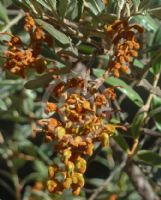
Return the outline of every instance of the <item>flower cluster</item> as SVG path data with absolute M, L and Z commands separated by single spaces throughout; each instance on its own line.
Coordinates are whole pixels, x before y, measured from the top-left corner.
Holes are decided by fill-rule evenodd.
M 126 20 L 116 20 L 113 24 L 109 26 L 105 26 L 105 29 L 107 33 L 107 37 L 111 37 L 112 39 L 112 43 L 114 46 L 114 56 L 112 60 L 110 61 L 109 66 L 110 71 L 112 72 L 115 77 L 119 77 L 120 73 L 120 72 L 127 73 L 128 73 L 129 69 L 129 65 L 131 61 L 131 58 L 134 58 L 138 56 L 138 50 L 140 47 L 139 43 L 137 41 L 136 36 L 138 33 L 142 33 L 144 30 L 142 27 L 137 24 L 129 25 L 129 24 L 128 20 L 124 19 Z
M 83 91 L 85 82 L 82 78 L 77 77 L 69 79 L 67 82 L 60 81 L 62 82 L 57 83 L 53 90 L 52 94 L 55 98 L 59 98 L 59 107 L 54 103 L 48 103 L 46 110 L 48 112 L 55 112 L 52 118 L 40 120 L 40 124 L 43 128 L 43 132 L 45 133 L 46 141 L 55 141 L 55 148 L 58 153 L 59 160 L 49 167 L 49 179 L 47 185 L 49 192 L 61 194 L 64 191 L 62 190 L 71 188 L 74 195 L 78 195 L 80 191 L 84 184 L 84 179 L 83 175 L 86 169 L 87 164 L 85 158 L 86 156 L 90 156 L 93 154 L 94 144 L 96 142 L 100 142 L 104 146 L 109 145 L 109 138 L 115 131 L 115 129 L 121 127 L 121 126 L 114 125 L 109 123 L 110 115 L 111 112 L 110 107 L 110 103 L 111 99 L 115 98 L 113 89 L 106 89 L 101 93 L 97 92 L 91 96 L 88 94 L 84 95 L 80 92 Z M 71 90 L 74 86 L 74 91 Z
M 18 75 L 22 77 L 26 77 L 25 76 L 26 69 L 34 69 L 36 72 L 41 73 L 43 72 L 46 66 L 46 62 L 45 59 L 40 56 L 41 46 L 41 42 L 46 42 L 49 47 L 52 45 L 52 41 L 50 37 L 43 31 L 41 27 L 37 26 L 36 26 L 35 22 L 32 17 L 28 14 L 26 14 L 25 23 L 25 30 L 29 33 L 30 37 L 30 44 L 28 45 L 23 43 L 20 37 L 18 36 L 14 36 L 10 34 L 6 33 L 7 34 L 11 37 L 10 41 L 5 42 L 7 43 L 8 49 L 5 53 L 7 60 L 4 67 L 12 73 Z

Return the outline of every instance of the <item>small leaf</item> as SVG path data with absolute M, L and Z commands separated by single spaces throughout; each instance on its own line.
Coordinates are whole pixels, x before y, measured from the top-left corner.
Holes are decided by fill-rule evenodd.
M 15 80 L 7 79 L 6 80 L 0 81 L 0 85 L 1 87 L 4 86 L 2 87 L 7 86 L 11 86 L 16 87 L 23 84 L 24 81 L 20 79 Z
M 37 19 L 36 22 L 40 25 L 42 25 L 45 30 L 52 36 L 61 43 L 64 44 L 70 44 L 71 42 L 71 41 L 70 37 L 66 36 L 66 35 L 55 28 L 54 27 L 54 26 L 48 23 L 43 21 L 44 20 Z
M 62 0 L 64 1 L 59 1 L 59 4 L 58 9 L 60 17 L 64 18 L 66 15 L 67 10 L 69 2 L 69 0 Z
M 136 11 L 138 11 L 138 9 L 140 4 L 140 0 L 133 0 L 133 3 Z
M 7 12 L 5 7 L 3 6 L 1 2 L 0 3 L 0 12 L 1 10 L 0 15 L 0 19 L 4 21 L 4 22 L 8 22 L 9 21 L 8 18 Z
M 34 89 L 47 86 L 52 79 L 52 74 L 46 74 L 36 79 L 32 80 L 29 81 L 25 83 L 24 87 L 27 89 Z
M 36 0 L 37 2 L 43 6 L 41 7 L 43 7 L 51 11 L 50 5 L 49 7 L 47 4 L 44 0 Z M 34 1 L 35 1 L 35 0 L 34 0 Z
M 155 31 L 153 32 L 157 31 L 158 27 L 158 26 L 155 20 L 147 13 L 145 16 L 135 16 L 133 17 L 137 22 L 138 23 L 143 26 L 146 30 L 151 31 Z
M 153 166 L 161 167 L 161 156 L 160 156 L 157 154 L 151 151 L 147 150 L 140 150 L 142 151 L 138 151 L 137 155 L 139 159 L 140 160 L 146 163 L 147 164 L 149 164 Z
M 44 178 L 41 176 L 41 173 L 34 172 L 30 174 L 29 174 L 25 177 L 21 183 L 22 186 L 24 186 L 24 185 L 36 180 L 40 180 Z
M 77 18 L 78 14 L 78 0 L 71 0 L 68 6 L 67 12 L 67 16 L 66 14 L 67 18 L 68 18 L 72 20 L 75 20 L 73 19 Z
M 91 179 L 86 179 L 86 183 L 92 185 L 93 186 L 97 186 L 98 187 L 104 183 L 104 180 L 99 178 L 89 178 Z
M 35 12 L 36 12 L 40 15 L 42 15 L 43 9 L 41 5 L 37 2 L 35 0 L 31 0 L 31 2 L 34 8 Z
M 148 7 L 150 4 L 150 0 L 145 0 L 141 1 L 141 2 L 139 6 L 139 10 L 145 10 L 147 7 L 148 9 Z
M 161 72 L 161 47 L 160 47 L 154 52 L 152 52 L 152 69 L 154 74 L 156 74 L 160 72 Z M 161 43 L 161 27 L 159 27 L 154 37 L 153 44 L 154 45 L 160 45 Z
M 108 164 L 107 159 L 104 158 L 100 156 L 96 156 L 95 160 L 93 161 L 98 162 L 106 167 L 108 167 Z
M 88 4 L 89 9 L 93 12 L 93 14 L 97 15 L 102 12 L 105 8 L 105 6 L 102 0 L 86 0 L 86 1 Z
M 131 125 L 131 132 L 133 137 L 136 138 L 140 135 L 141 131 L 141 128 L 143 124 L 144 120 L 145 113 L 143 111 L 138 113 L 135 115 L 135 116 Z
M 1 98 L 0 101 L 0 110 L 6 111 L 7 109 L 7 107 L 5 103 Z
M 157 108 L 161 108 L 161 98 L 154 96 L 152 102 L 152 111 L 151 112 L 155 110 L 156 111 L 159 109 Z M 155 114 L 154 119 L 155 119 L 154 123 L 155 121 L 156 127 L 159 128 L 157 129 L 161 131 L 161 114 L 160 113 L 156 113 L 158 114 Z
M 129 152 L 129 147 L 126 141 L 122 135 L 121 134 L 117 134 L 113 136 L 114 139 L 123 150 L 127 153 Z
M 94 48 L 91 46 L 85 44 L 81 44 L 78 46 L 78 50 L 83 53 L 88 54 L 90 54 L 94 52 L 95 48 Z
M 52 8 L 56 10 L 57 0 L 47 0 L 50 4 L 52 7 Z
M 34 165 L 34 167 L 36 171 L 37 172 L 41 174 L 41 177 L 46 178 L 47 177 L 47 173 L 48 171 L 46 166 L 43 162 L 39 160 L 35 160 Z

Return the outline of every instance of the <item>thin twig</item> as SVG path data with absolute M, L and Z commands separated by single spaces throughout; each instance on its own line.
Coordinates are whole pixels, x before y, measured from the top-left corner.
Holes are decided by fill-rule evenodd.
M 144 134 L 147 135 L 155 137 L 161 137 L 161 133 L 158 132 L 150 129 L 144 128 L 141 129 Z
M 148 180 L 144 175 L 141 170 L 132 160 L 128 160 L 125 167 L 123 169 L 128 175 L 133 184 L 136 189 L 136 190 L 140 196 L 141 196 L 143 200 L 159 200 L 159 198 L 155 193 L 151 185 L 148 181 Z M 113 154 L 115 158 L 118 162 L 121 162 L 121 160 L 124 160 L 125 153 L 123 151 L 112 138 L 111 143 L 111 147 L 113 151 Z
M 126 166 L 127 158 L 124 160 L 123 160 L 121 164 L 113 171 L 112 171 L 110 175 L 103 183 L 89 198 L 88 200 L 93 200 L 97 199 L 98 196 L 108 184 L 114 177 L 115 176 Z
M 143 118 L 144 125 L 147 124 L 148 120 L 147 118 L 148 116 L 148 112 L 150 108 L 152 99 L 153 99 L 154 94 L 150 91 L 150 93 L 145 104 L 142 108 L 140 108 L 136 115 L 138 115 L 140 113 L 144 112 L 144 120 Z M 138 145 L 139 135 L 138 133 L 138 136 L 134 139 L 134 143 L 132 147 L 130 152 L 129 153 L 129 158 L 130 158 L 134 155 Z M 156 88 L 159 80 L 160 78 L 160 73 L 159 73 L 155 75 L 153 83 L 153 88 Z
M 17 23 L 18 23 L 18 21 L 24 17 L 24 12 L 20 11 L 18 15 L 5 26 L 1 32 L 3 32 L 8 31 L 11 27 Z

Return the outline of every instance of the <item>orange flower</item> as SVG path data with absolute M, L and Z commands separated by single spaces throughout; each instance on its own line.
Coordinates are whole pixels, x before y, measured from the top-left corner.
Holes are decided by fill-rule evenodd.
M 32 31 L 33 29 L 34 27 L 35 29 L 35 22 L 33 18 L 31 17 L 29 13 L 26 13 L 25 23 L 24 27 L 26 31 Z
M 138 56 L 138 52 L 137 51 L 140 47 L 139 43 L 136 40 L 136 34 L 138 33 L 142 33 L 144 29 L 140 26 L 136 24 L 130 26 L 128 20 L 116 20 L 113 24 L 109 26 L 105 26 L 105 31 L 107 32 L 107 36 L 113 37 L 112 38 L 112 42 L 114 46 L 114 55 L 113 59 L 109 62 L 109 68 L 115 77 L 119 77 L 120 76 L 120 72 L 128 73 L 129 71 L 129 67 L 131 60 L 131 58 L 134 58 Z
M 47 111 L 54 110 L 57 115 L 61 114 L 61 118 L 59 120 L 54 116 L 47 120 L 41 120 L 40 124 L 43 128 L 43 131 L 45 134 L 46 141 L 54 141 L 60 160 L 60 164 L 54 162 L 52 166 L 49 166 L 49 180 L 47 185 L 49 192 L 54 193 L 60 194 L 66 189 L 71 188 L 74 195 L 79 195 L 81 189 L 84 185 L 84 179 L 83 175 L 86 171 L 87 163 L 84 157 L 93 155 L 94 143 L 99 141 L 103 147 L 109 145 L 109 138 L 116 130 L 116 128 L 120 128 L 120 126 L 114 125 L 107 123 L 106 119 L 106 115 L 99 114 L 99 111 L 105 107 L 103 106 L 109 106 L 109 101 L 115 99 L 115 95 L 114 88 L 107 88 L 102 94 L 98 92 L 94 94 L 94 98 L 87 98 L 81 94 L 74 92 L 72 94 L 68 93 L 68 89 L 75 87 L 75 91 L 80 88 L 84 87 L 84 80 L 78 77 L 73 77 L 75 78 L 70 79 L 65 82 L 59 82 L 55 87 L 53 91 L 54 95 L 61 98 L 62 94 L 65 99 L 63 103 L 59 106 L 52 103 L 47 103 Z

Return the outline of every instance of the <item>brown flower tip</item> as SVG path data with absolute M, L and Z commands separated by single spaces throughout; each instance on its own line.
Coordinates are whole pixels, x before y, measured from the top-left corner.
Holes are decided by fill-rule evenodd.
M 107 37 L 112 37 L 112 42 L 114 46 L 114 54 L 113 58 L 109 63 L 109 68 L 115 77 L 119 77 L 120 76 L 120 72 L 126 73 L 130 73 L 129 66 L 132 59 L 138 57 L 138 50 L 140 47 L 139 43 L 137 42 L 136 35 L 142 33 L 143 33 L 144 29 L 139 25 L 138 24 L 130 25 L 128 21 L 129 20 L 116 20 L 113 24 L 109 26 L 105 26 L 105 32 L 107 33 Z

